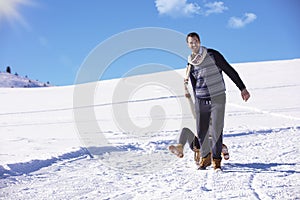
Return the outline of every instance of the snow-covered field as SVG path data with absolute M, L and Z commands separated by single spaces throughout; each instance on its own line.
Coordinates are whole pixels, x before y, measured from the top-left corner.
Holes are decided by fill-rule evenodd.
M 170 144 L 176 143 L 179 129 L 186 125 L 193 126 L 193 119 L 183 96 L 182 78 L 185 69 L 122 79 L 117 79 L 99 82 L 96 88 L 93 105 L 74 104 L 73 97 L 74 86 L 43 88 L 0 88 L 0 199 L 210 199 L 300 199 L 300 157 L 300 80 L 297 76 L 300 71 L 300 59 L 290 60 L 235 64 L 233 65 L 242 78 L 251 94 L 250 100 L 246 103 L 242 101 L 239 90 L 226 78 L 227 102 L 224 135 L 224 143 L 229 147 L 230 159 L 222 162 L 223 172 L 217 173 L 210 169 L 203 171 L 198 170 L 193 160 L 193 152 L 186 148 L 184 157 L 179 159 L 169 153 L 167 149 Z M 90 128 L 96 123 L 98 128 Z M 126 87 L 131 93 L 127 96 Z

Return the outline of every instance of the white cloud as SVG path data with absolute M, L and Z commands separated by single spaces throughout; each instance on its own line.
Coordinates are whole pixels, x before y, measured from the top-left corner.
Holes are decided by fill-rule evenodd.
M 228 10 L 228 7 L 224 6 L 224 2 L 218 1 L 219 2 L 215 2 L 207 3 L 203 6 L 207 8 L 209 8 L 205 11 L 205 15 L 207 16 L 211 14 L 218 13 L 216 14 L 221 13 L 222 13 L 226 10 Z
M 229 27 L 234 28 L 241 28 L 250 23 L 254 21 L 255 19 L 256 21 L 257 16 L 253 13 L 245 13 L 244 16 L 239 18 L 240 17 L 231 17 L 228 22 Z
M 12 23 L 15 21 L 19 23 L 24 26 L 24 27 L 29 28 L 29 26 L 18 10 L 18 7 L 22 5 L 27 5 L 25 6 L 31 5 L 31 6 L 35 4 L 30 0 L 0 0 L 0 23 L 2 20 L 6 20 L 11 23 Z
M 195 14 L 200 14 L 200 7 L 195 3 L 187 3 L 187 0 L 155 0 L 156 7 L 160 15 L 168 15 L 174 17 L 187 16 L 191 16 Z

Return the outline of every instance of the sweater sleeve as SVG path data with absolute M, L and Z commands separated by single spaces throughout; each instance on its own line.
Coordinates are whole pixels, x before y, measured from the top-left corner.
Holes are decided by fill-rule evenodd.
M 215 50 L 211 49 L 207 50 L 210 52 L 211 52 L 215 60 L 217 66 L 229 76 L 229 77 L 235 84 L 240 90 L 241 91 L 246 88 L 246 87 L 240 77 L 236 70 L 226 61 L 222 54 Z

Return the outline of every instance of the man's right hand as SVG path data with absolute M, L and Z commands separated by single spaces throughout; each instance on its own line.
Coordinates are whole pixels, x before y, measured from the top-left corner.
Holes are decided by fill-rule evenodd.
M 190 93 L 186 93 L 185 96 L 187 98 L 191 98 L 191 97 Z

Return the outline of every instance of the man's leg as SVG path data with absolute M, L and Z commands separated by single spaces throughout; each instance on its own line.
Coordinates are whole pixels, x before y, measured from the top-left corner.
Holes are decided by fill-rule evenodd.
M 193 132 L 188 128 L 184 127 L 181 131 L 179 138 L 179 144 L 182 144 L 184 147 L 186 143 L 187 143 L 187 141 L 190 146 L 193 142 L 195 136 Z
M 198 168 L 202 170 L 207 168 L 206 167 L 211 165 L 211 155 L 210 151 L 211 151 L 209 139 L 209 129 L 210 115 L 211 105 L 202 101 L 198 99 L 195 101 L 196 115 L 196 119 L 197 131 L 200 147 L 200 152 L 202 158 Z
M 213 102 L 212 103 L 211 115 L 212 123 L 211 129 L 212 133 L 212 153 L 214 164 L 214 168 L 220 168 L 221 159 L 222 159 L 221 155 L 222 151 L 223 137 L 224 117 L 225 113 L 225 103 L 226 99 L 224 94 L 214 98 Z
M 170 152 L 181 158 L 184 156 L 183 151 L 184 147 L 187 142 L 189 143 L 189 146 L 193 141 L 194 137 L 195 137 L 192 131 L 188 128 L 183 128 L 180 133 L 179 138 L 178 144 L 177 145 L 173 145 L 169 146 L 169 150 L 172 151 Z
M 197 133 L 199 141 L 200 147 L 201 157 L 205 157 L 210 153 L 209 134 L 208 129 L 209 131 L 210 113 L 211 105 L 201 103 L 199 99 L 196 98 L 195 104 L 196 114 L 196 119 Z
M 221 95 L 219 96 L 214 98 L 212 103 L 211 116 L 212 124 L 211 128 L 212 136 L 212 150 L 213 158 L 221 158 L 222 147 L 223 139 L 224 116 L 225 114 L 225 95 Z

